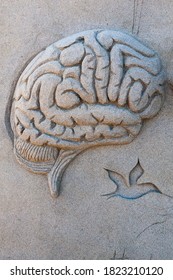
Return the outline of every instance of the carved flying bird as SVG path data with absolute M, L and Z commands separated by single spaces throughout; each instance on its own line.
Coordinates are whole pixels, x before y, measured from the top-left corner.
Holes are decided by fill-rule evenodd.
M 141 197 L 152 192 L 158 193 L 162 194 L 162 193 L 158 188 L 157 186 L 152 183 L 148 182 L 144 183 L 138 183 L 139 178 L 143 175 L 144 171 L 140 163 L 139 158 L 138 161 L 135 167 L 130 171 L 129 178 L 129 186 L 127 183 L 124 177 L 120 174 L 114 171 L 109 170 L 105 169 L 108 173 L 109 178 L 116 184 L 116 189 L 115 191 L 111 193 L 105 194 L 102 196 L 108 196 L 108 199 L 112 197 L 120 197 L 126 199 L 136 199 Z

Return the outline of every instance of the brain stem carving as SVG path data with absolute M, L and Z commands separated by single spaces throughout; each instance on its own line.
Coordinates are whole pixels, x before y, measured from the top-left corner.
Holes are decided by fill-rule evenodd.
M 164 73 L 159 58 L 155 52 L 142 44 L 134 38 L 119 31 L 93 30 L 77 34 L 54 43 L 40 53 L 30 62 L 21 75 L 15 89 L 11 112 L 11 124 L 14 134 L 14 152 L 18 161 L 30 171 L 37 173 L 48 174 L 48 183 L 53 197 L 58 196 L 63 173 L 70 162 L 82 151 L 93 146 L 113 144 L 117 145 L 130 143 L 138 134 L 143 124 L 143 120 L 152 118 L 159 112 L 164 100 Z

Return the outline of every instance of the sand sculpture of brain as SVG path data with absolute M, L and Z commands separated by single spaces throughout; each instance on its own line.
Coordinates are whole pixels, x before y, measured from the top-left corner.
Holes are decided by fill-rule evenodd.
M 158 113 L 163 103 L 164 97 L 164 75 L 158 55 L 133 37 L 118 31 L 92 30 L 77 34 L 54 43 L 40 53 L 30 62 L 21 75 L 15 88 L 11 116 L 11 123 L 14 134 L 14 151 L 19 162 L 32 172 L 48 174 L 48 180 L 52 196 L 57 196 L 63 173 L 68 164 L 83 150 L 93 146 L 115 144 L 126 144 L 131 142 L 138 134 L 143 124 L 143 120 L 151 118 Z

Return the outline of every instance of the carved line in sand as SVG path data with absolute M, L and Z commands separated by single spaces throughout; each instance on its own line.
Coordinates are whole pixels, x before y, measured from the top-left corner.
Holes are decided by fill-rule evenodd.
M 130 143 L 138 134 L 145 119 L 149 119 L 156 115 L 162 106 L 164 98 L 164 75 L 160 61 L 156 53 L 131 36 L 118 31 L 91 30 L 77 34 L 54 43 L 35 57 L 28 65 L 20 77 L 15 89 L 11 113 L 11 124 L 14 134 L 14 152 L 19 162 L 29 170 L 36 173 L 48 174 L 48 180 L 51 193 L 55 198 L 58 194 L 63 173 L 70 162 L 82 151 L 93 146 L 113 144 L 117 145 Z

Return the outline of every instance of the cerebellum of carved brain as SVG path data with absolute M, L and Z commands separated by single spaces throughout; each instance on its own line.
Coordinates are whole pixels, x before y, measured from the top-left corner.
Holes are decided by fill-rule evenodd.
M 54 43 L 35 57 L 28 65 L 20 77 L 15 89 L 12 110 L 12 119 L 15 141 L 15 153 L 19 161 L 32 171 L 50 174 L 49 186 L 55 189 L 59 183 L 66 165 L 82 150 L 92 146 L 114 144 L 125 144 L 130 142 L 138 135 L 144 120 L 154 117 L 162 106 L 164 98 L 164 73 L 158 55 L 133 37 L 118 31 L 93 30 L 80 33 Z

